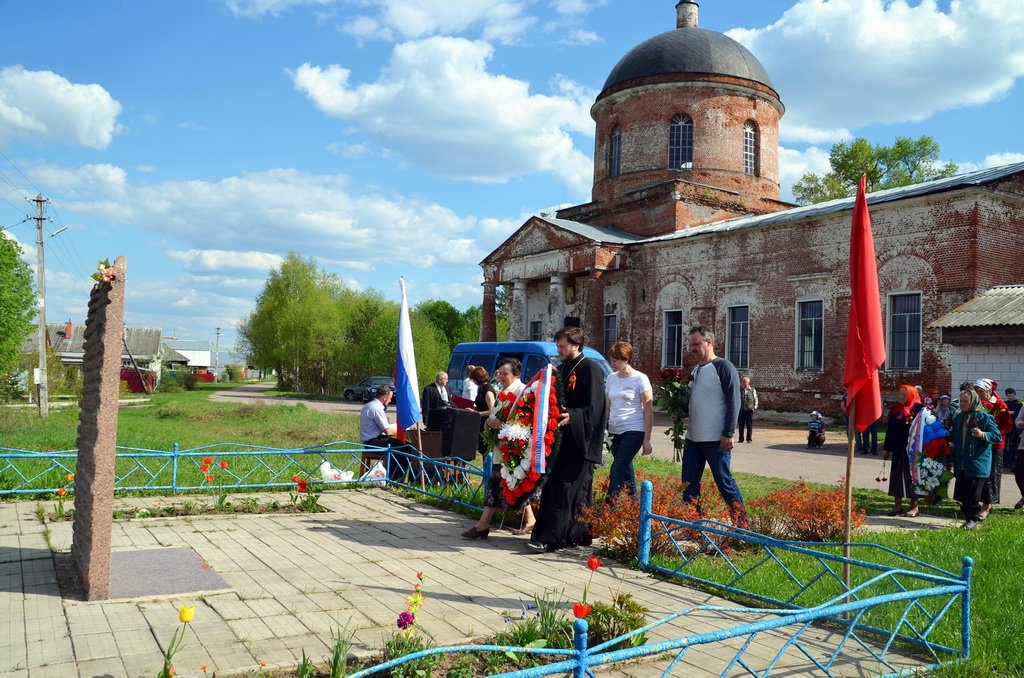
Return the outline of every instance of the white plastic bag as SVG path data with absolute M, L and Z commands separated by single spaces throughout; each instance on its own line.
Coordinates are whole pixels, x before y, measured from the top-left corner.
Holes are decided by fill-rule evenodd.
M 360 478 L 360 482 L 364 482 L 382 485 L 386 484 L 387 476 L 387 472 L 385 467 L 381 461 L 377 461 L 375 465 Z
M 351 481 L 354 475 L 353 471 L 341 471 L 334 467 L 326 460 L 319 467 L 323 482 L 327 483 Z

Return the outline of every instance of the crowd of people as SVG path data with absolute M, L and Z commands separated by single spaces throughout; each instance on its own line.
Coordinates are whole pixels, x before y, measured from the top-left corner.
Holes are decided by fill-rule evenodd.
M 500 509 L 521 511 L 522 519 L 516 534 L 531 535 L 526 547 L 529 552 L 542 553 L 591 542 L 589 526 L 580 518 L 582 510 L 592 505 L 594 470 L 602 461 L 607 436 L 612 459 L 605 501 L 614 503 L 623 492 L 636 497 L 634 458 L 651 454 L 655 393 L 649 377 L 632 366 L 634 348 L 627 342 L 616 342 L 607 353 L 612 372 L 606 377 L 598 362 L 584 355 L 584 336 L 579 327 L 565 327 L 554 336 L 560 362 L 556 370 L 561 409 L 553 423 L 560 435 L 542 476 L 527 495 L 510 504 L 507 484 L 513 472 L 502 463 L 502 446 L 494 433 L 502 430 L 527 387 L 519 360 L 503 356 L 492 375 L 483 367 L 468 365 L 460 395 L 450 393 L 447 373 L 439 372 L 434 381 L 423 389 L 424 408 L 463 406 L 480 414 L 479 454 L 493 453 L 492 475 L 485 483 L 483 514 L 461 536 L 470 540 L 487 539 L 495 513 Z M 855 437 L 859 454 L 878 454 L 878 426 L 883 418 L 887 424 L 881 455 L 892 463 L 888 492 L 894 501 L 890 516 L 917 517 L 921 498 L 934 496 L 936 481 L 926 486 L 921 477 L 921 427 L 938 423 L 947 441 L 948 458 L 940 460 L 955 479 L 954 500 L 960 504 L 967 528 L 975 528 L 1000 500 L 1002 467 L 1012 464 L 1022 497 L 1013 508 L 1024 508 L 1024 437 L 1024 410 L 1013 389 L 1006 389 L 1006 401 L 999 397 L 996 383 L 984 378 L 962 385 L 957 401 L 936 391 L 926 394 L 920 386 L 902 385 L 884 416 Z M 746 526 L 744 498 L 731 472 L 731 454 L 735 442 L 752 442 L 753 414 L 759 407 L 758 395 L 747 376 L 741 378 L 733 364 L 715 354 L 713 331 L 700 325 L 689 331 L 688 349 L 694 365 L 689 375 L 690 402 L 681 469 L 685 500 L 700 509 L 701 478 L 708 467 L 736 525 Z M 385 385 L 363 409 L 360 419 L 360 440 L 369 445 L 403 448 L 384 412 L 392 392 Z M 821 447 L 825 441 L 825 423 L 816 410 L 808 422 L 808 447 Z M 534 515 L 533 504 L 539 499 L 539 509 Z
M 897 399 L 888 410 L 883 459 L 892 459 L 888 493 L 895 500 L 889 516 L 916 517 L 919 512 L 919 498 L 936 498 L 948 480 L 928 487 L 921 483 L 919 475 L 921 465 L 927 457 L 952 473 L 954 484 L 953 498 L 960 506 L 965 528 L 974 529 L 989 516 L 993 505 L 1000 502 L 1002 472 L 1004 467 L 1013 466 L 1015 480 L 1022 497 L 1014 506 L 1015 511 L 1024 508 L 1024 453 L 1020 453 L 1024 423 L 1021 404 L 1014 389 L 1007 387 L 1005 402 L 998 394 L 996 381 L 980 377 L 977 381 L 961 383 L 958 399 L 953 403 L 949 395 L 941 395 L 935 390 L 926 396 L 923 387 L 905 384 L 899 388 Z M 926 454 L 921 442 L 924 438 L 915 427 L 926 426 L 933 421 L 939 424 L 946 443 L 940 450 L 949 449 L 949 454 Z M 860 453 L 871 454 L 865 443 L 858 443 Z

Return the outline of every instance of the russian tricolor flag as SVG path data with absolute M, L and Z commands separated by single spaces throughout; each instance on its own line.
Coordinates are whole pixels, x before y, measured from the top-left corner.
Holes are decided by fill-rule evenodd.
M 398 341 L 395 379 L 396 385 L 397 437 L 405 443 L 405 431 L 422 420 L 419 398 L 419 390 L 413 343 L 404 279 L 400 276 L 399 280 L 401 291 L 401 305 L 398 332 Z

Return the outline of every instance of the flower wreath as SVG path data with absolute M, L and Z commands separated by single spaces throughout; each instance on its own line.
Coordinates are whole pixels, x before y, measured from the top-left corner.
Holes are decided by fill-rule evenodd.
M 916 495 L 924 497 L 928 503 L 937 503 L 943 499 L 948 499 L 948 481 L 954 476 L 948 467 L 951 456 L 951 451 L 947 437 L 948 433 L 936 416 L 927 408 L 922 408 L 912 423 L 908 444 L 908 456 L 911 462 L 911 477 L 915 487 L 914 491 Z
M 503 499 L 509 508 L 518 509 L 534 498 L 543 484 L 548 460 L 557 449 L 557 421 L 560 411 L 558 405 L 557 382 L 552 366 L 548 366 L 539 372 L 537 376 L 527 384 L 512 404 L 504 424 L 498 432 L 497 450 L 501 465 L 501 486 Z

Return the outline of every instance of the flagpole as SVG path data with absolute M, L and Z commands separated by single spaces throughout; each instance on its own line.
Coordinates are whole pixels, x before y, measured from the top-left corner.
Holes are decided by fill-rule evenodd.
M 846 464 L 845 487 L 844 534 L 844 582 L 848 591 L 851 584 L 850 564 L 851 550 L 850 544 L 852 537 L 852 474 L 855 448 L 854 443 L 855 439 L 854 432 L 856 412 L 856 398 L 849 403 L 847 433 L 848 443 Z

